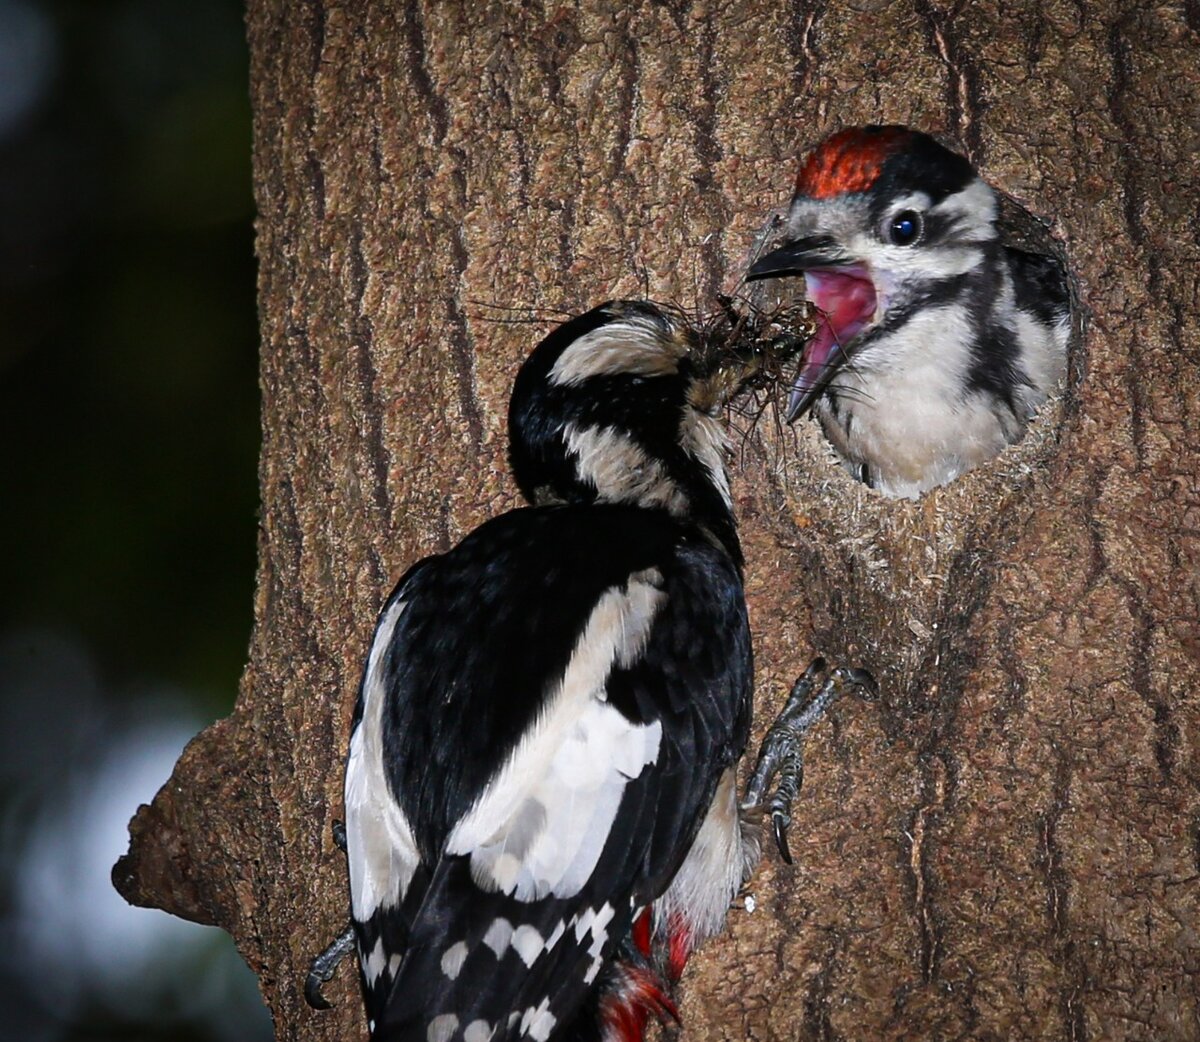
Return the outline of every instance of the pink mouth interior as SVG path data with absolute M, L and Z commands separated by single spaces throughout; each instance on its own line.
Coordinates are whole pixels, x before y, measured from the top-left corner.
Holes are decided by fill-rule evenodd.
M 805 271 L 807 297 L 820 312 L 818 330 L 803 351 L 800 369 L 793 386 L 792 402 L 797 405 L 822 382 L 832 366 L 842 359 L 834 356 L 841 354 L 853 338 L 873 321 L 877 303 L 875 288 L 866 269 L 861 264 L 840 268 Z

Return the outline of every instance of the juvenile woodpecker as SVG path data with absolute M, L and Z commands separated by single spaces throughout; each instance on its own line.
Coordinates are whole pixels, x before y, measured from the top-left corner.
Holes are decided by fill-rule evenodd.
M 448 552 L 418 562 L 400 581 L 379 616 L 354 713 L 344 790 L 352 918 L 373 1042 L 480 1042 L 525 1038 L 637 1042 L 649 1018 L 677 1017 L 670 992 L 695 946 L 716 932 L 758 849 L 741 827 L 734 772 L 746 744 L 751 712 L 751 649 L 718 408 L 730 382 L 707 368 L 686 323 L 653 305 L 615 301 L 556 328 L 533 352 L 517 376 L 509 413 L 510 457 L 517 484 L 531 504 L 487 521 Z M 756 800 L 767 784 L 756 774 Z
M 1063 270 L 1055 260 L 1004 245 L 997 229 L 998 202 L 995 192 L 980 179 L 968 161 L 924 134 L 901 126 L 866 126 L 837 132 L 817 146 L 801 167 L 780 246 L 751 264 L 746 279 L 804 275 L 807 297 L 824 317 L 805 349 L 789 402 L 789 421 L 812 408 L 833 446 L 851 474 L 890 496 L 914 498 L 982 463 L 1021 438 L 1032 416 L 1063 377 L 1070 323 L 1068 291 Z

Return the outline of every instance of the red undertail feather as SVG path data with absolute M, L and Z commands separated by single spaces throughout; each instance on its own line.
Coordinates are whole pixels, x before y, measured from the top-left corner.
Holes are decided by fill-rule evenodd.
M 673 917 L 668 933 L 667 973 L 672 982 L 679 981 L 693 948 L 693 938 L 691 930 L 679 917 Z
M 887 160 L 912 133 L 907 128 L 891 126 L 887 127 L 859 127 L 843 130 L 828 137 L 809 155 L 797 176 L 796 194 L 816 199 L 827 199 L 846 193 L 867 191 L 874 183 Z
M 632 938 L 635 945 L 644 958 L 650 959 L 651 951 L 651 935 L 652 931 L 651 916 L 651 910 L 648 906 L 640 914 L 633 923 L 632 932 Z
M 679 1025 L 680 1020 L 678 1010 L 674 1002 L 666 993 L 659 978 L 649 970 L 625 964 L 621 966 L 622 979 L 619 986 L 601 1000 L 600 1011 L 604 1042 L 643 1042 L 646 1025 L 651 1015 L 661 1021 L 669 1020 Z

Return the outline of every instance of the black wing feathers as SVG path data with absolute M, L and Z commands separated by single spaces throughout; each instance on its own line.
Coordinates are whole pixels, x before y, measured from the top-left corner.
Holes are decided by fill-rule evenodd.
M 1037 319 L 1047 325 L 1060 320 L 1068 314 L 1070 299 L 1064 268 L 1055 258 L 1010 247 L 1006 247 L 1010 261 L 1014 279 L 1017 301 L 1029 308 Z
M 668 558 L 677 526 L 664 517 L 625 507 L 562 507 L 518 510 L 489 521 L 410 580 L 405 595 L 409 605 L 399 621 L 386 660 L 390 696 L 384 722 L 385 753 L 392 770 L 393 791 L 414 830 L 423 859 L 435 860 L 453 825 L 466 813 L 542 708 L 548 689 L 560 679 L 579 635 L 602 591 L 625 583 L 629 575 Z

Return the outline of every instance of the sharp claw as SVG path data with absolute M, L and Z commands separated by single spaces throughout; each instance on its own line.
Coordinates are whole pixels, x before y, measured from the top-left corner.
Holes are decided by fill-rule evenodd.
M 304 991 L 305 1000 L 311 1008 L 320 1011 L 331 1009 L 333 1005 L 323 995 L 321 989 L 324 981 L 310 973 L 305 982 Z
M 745 809 L 763 807 L 765 793 L 778 775 L 779 782 L 769 803 L 776 845 L 785 863 L 793 864 L 788 842 L 791 805 L 801 789 L 803 774 L 803 743 L 806 735 L 844 688 L 853 686 L 870 699 L 878 696 L 878 684 L 866 669 L 839 667 L 829 672 L 819 690 L 813 694 L 819 676 L 827 671 L 826 659 L 817 657 L 793 685 L 783 710 L 769 729 L 760 749 L 758 759 L 746 790 Z
M 850 682 L 863 690 L 862 697 L 872 700 L 879 698 L 879 685 L 871 673 L 865 669 L 855 668 L 847 671 Z
M 772 817 L 776 845 L 781 857 L 786 864 L 791 865 L 793 861 L 790 851 L 787 838 L 787 831 L 791 820 L 781 813 L 777 812 Z
M 332 1008 L 332 1004 L 323 995 L 322 988 L 333 976 L 338 966 L 355 945 L 355 937 L 352 926 L 347 926 L 330 945 L 313 960 L 304 983 L 304 997 L 309 1006 L 317 1010 L 326 1010 Z M 332 837 L 335 844 L 343 853 L 347 852 L 346 828 L 342 821 L 334 821 L 332 825 Z

